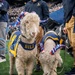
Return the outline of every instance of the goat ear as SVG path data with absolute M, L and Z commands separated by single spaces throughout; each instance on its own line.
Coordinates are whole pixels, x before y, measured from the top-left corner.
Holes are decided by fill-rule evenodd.
M 41 31 L 37 30 L 38 33 L 41 33 L 39 32 Z
M 38 26 L 37 31 L 39 34 L 40 32 L 40 26 Z

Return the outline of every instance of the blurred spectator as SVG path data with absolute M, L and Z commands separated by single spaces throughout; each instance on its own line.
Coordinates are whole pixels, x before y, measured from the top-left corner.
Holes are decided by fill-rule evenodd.
M 0 62 L 2 62 L 6 61 L 5 55 L 6 41 L 6 31 L 8 19 L 8 14 L 7 14 L 9 7 L 9 5 L 7 1 L 5 0 L 0 0 Z M 3 39 L 3 40 L 2 41 L 2 39 Z

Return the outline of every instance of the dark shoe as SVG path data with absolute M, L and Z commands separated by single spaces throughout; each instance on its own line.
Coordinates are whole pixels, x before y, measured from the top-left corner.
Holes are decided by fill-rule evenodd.
M 67 50 L 67 51 L 73 58 L 73 52 L 72 54 L 73 48 L 71 47 L 70 46 Z
M 38 64 L 37 63 L 35 70 L 33 71 L 39 72 L 37 71 L 41 71 L 41 66 Z
M 0 55 L 0 63 L 5 62 L 6 61 L 6 57 L 2 55 Z
M 73 67 L 70 72 L 66 72 L 65 75 L 75 75 L 75 67 Z

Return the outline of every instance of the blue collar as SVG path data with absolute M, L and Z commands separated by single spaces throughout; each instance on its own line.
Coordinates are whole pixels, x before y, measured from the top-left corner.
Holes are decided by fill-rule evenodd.
M 35 40 L 32 44 L 25 43 L 20 40 L 19 43 L 20 45 L 21 43 L 21 45 L 24 49 L 29 51 L 34 49 L 36 45 L 36 44 Z

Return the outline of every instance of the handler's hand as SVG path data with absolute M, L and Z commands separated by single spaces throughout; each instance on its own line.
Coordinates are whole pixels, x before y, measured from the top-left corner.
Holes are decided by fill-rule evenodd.
M 67 28 L 65 26 L 63 29 L 63 33 L 66 34 L 67 34 Z

